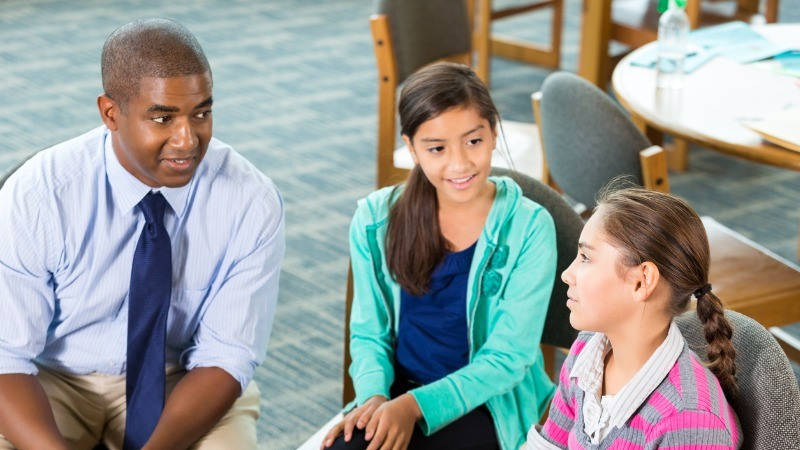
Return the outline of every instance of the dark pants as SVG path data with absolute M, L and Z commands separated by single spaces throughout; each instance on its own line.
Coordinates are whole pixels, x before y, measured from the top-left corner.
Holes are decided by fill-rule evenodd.
M 409 450 L 445 449 L 460 450 L 497 450 L 499 446 L 495 432 L 493 420 L 486 406 L 481 406 L 429 436 L 424 435 L 419 426 L 415 426 L 409 445 Z M 365 450 L 370 442 L 364 440 L 364 431 L 356 428 L 349 442 L 345 442 L 341 434 L 329 449 L 334 450 Z M 415 386 L 409 383 L 395 382 L 391 389 L 392 398 L 399 396 Z

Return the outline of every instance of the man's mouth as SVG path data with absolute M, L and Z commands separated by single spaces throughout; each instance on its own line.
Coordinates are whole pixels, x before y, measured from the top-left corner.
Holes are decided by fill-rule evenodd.
M 167 164 L 167 165 L 173 169 L 180 171 L 186 170 L 190 168 L 195 159 L 194 157 L 189 157 L 187 158 L 165 158 L 161 160 Z

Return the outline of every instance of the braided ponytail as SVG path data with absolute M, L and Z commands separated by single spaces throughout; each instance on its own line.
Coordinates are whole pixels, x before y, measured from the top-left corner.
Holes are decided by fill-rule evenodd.
M 627 266 L 634 266 L 646 261 L 651 261 L 656 265 L 662 277 L 669 283 L 672 294 L 668 307 L 673 317 L 686 310 L 692 295 L 697 299 L 697 314 L 703 325 L 710 370 L 717 378 L 731 401 L 735 399 L 738 389 L 735 376 L 735 351 L 731 342 L 732 328 L 725 316 L 721 300 L 711 292 L 711 285 L 707 283 L 710 258 L 709 246 L 704 225 L 698 216 L 684 200 L 668 194 L 637 188 L 613 189 L 613 182 L 600 193 L 597 213 L 602 214 L 604 229 L 622 253 L 622 263 Z
M 710 369 L 718 379 L 723 389 L 729 397 L 728 401 L 733 401 L 738 392 L 738 388 L 736 380 L 735 350 L 731 341 L 732 333 L 732 328 L 724 314 L 724 310 L 721 300 L 709 290 L 705 292 L 700 292 L 697 298 L 697 314 L 703 325 L 705 338 L 708 344 L 707 348 L 708 364 Z

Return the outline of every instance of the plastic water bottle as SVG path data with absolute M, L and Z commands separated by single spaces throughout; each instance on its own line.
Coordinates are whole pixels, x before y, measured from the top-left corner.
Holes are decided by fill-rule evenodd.
M 658 50 L 656 84 L 658 88 L 664 88 L 675 89 L 683 86 L 684 63 L 688 42 L 688 36 L 690 28 L 688 16 L 676 0 L 669 0 L 669 8 L 660 16 L 658 30 Z

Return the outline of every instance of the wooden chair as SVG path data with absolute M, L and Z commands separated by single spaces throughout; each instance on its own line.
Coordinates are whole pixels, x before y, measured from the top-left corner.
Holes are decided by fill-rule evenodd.
M 622 108 L 596 87 L 574 74 L 561 72 L 549 76 L 543 84 L 541 92 L 532 96 L 536 120 L 539 125 L 549 183 L 591 210 L 595 205 L 595 193 L 611 179 L 625 174 L 635 183 L 654 190 L 670 192 L 664 152 L 660 147 L 651 145 L 647 138 L 641 134 Z M 766 327 L 777 327 L 800 321 L 800 268 L 710 218 L 704 218 L 711 251 L 709 280 L 726 307 L 751 317 Z M 790 358 L 800 362 L 800 345 L 783 331 L 776 328 L 774 334 Z
M 560 64 L 560 49 L 563 25 L 563 0 L 540 0 L 493 10 L 493 0 L 477 0 L 474 29 L 473 41 L 478 59 L 476 67 L 476 74 L 489 86 L 490 79 L 491 56 L 494 55 L 531 64 L 557 69 Z M 492 33 L 491 28 L 493 22 L 499 20 L 521 14 L 527 13 L 544 8 L 552 8 L 552 15 L 550 41 L 549 45 L 536 44 Z M 476 0 L 467 0 L 472 2 Z
M 556 352 L 560 350 L 566 354 L 577 333 L 569 324 L 569 312 L 564 301 L 568 286 L 560 281 L 560 274 L 569 266 L 576 256 L 578 239 L 583 226 L 582 220 L 558 193 L 544 184 L 530 177 L 501 168 L 493 168 L 492 175 L 512 177 L 520 186 L 524 195 L 543 206 L 553 218 L 556 230 L 557 259 L 556 264 L 556 278 L 550 300 L 541 341 L 545 364 L 545 369 L 552 379 L 557 381 L 556 364 Z M 348 272 L 348 281 L 345 304 L 345 330 L 343 376 L 343 391 L 342 404 L 345 405 L 355 397 L 352 381 L 348 373 L 351 360 L 349 349 L 350 332 L 349 334 L 350 314 L 353 299 L 352 274 Z
M 398 87 L 407 77 L 420 68 L 436 61 L 447 60 L 470 65 L 472 52 L 469 4 L 462 1 L 444 0 L 377 0 L 377 13 L 371 17 L 370 23 L 378 72 L 378 131 L 377 154 L 377 187 L 383 187 L 403 181 L 413 164 L 409 151 L 403 146 L 396 149 L 396 92 Z M 518 171 L 538 179 L 542 177 L 541 158 L 537 127 L 532 124 L 502 120 L 498 134 L 498 149 L 509 147 L 513 164 Z M 506 167 L 507 163 L 500 152 L 496 152 L 492 162 L 493 166 Z

